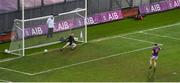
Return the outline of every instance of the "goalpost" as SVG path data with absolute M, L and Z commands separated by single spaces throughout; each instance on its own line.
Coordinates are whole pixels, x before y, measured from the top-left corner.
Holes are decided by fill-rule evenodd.
M 48 36 L 47 38 L 48 31 L 48 27 L 46 22 L 49 17 L 52 17 L 52 15 L 35 18 L 29 19 L 24 19 L 24 4 L 22 4 L 22 19 L 15 19 L 12 31 L 11 42 L 9 49 L 5 52 L 12 54 L 20 56 L 25 56 L 29 54 L 25 51 L 31 49 L 36 48 L 40 48 L 42 47 L 51 45 L 56 44 L 61 42 L 61 39 L 67 38 L 70 33 L 73 33 L 76 38 L 78 42 L 87 43 L 87 0 L 85 0 L 85 3 L 84 8 L 74 8 L 74 10 L 67 12 L 58 14 L 57 16 L 53 16 L 55 21 L 55 27 L 53 30 L 53 37 L 49 38 Z

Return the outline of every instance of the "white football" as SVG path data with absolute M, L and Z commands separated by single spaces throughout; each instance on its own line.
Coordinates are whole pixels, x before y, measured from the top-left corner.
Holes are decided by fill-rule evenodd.
M 5 53 L 8 53 L 8 49 L 5 49 Z
M 44 52 L 48 52 L 48 50 L 46 49 L 44 49 Z

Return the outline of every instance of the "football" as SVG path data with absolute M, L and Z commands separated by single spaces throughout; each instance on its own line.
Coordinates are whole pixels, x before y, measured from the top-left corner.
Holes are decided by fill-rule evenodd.
M 44 49 L 44 52 L 48 52 L 48 50 L 46 49 Z
M 8 49 L 5 49 L 5 53 L 9 53 Z

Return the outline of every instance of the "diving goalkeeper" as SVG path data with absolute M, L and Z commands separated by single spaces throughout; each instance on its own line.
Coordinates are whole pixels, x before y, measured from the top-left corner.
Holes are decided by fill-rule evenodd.
M 59 50 L 61 51 L 68 46 L 72 47 L 70 48 L 72 49 L 76 48 L 77 45 L 76 44 L 75 38 L 73 33 L 69 34 L 68 38 L 67 38 L 63 41 L 67 43 L 63 46 L 64 47 Z

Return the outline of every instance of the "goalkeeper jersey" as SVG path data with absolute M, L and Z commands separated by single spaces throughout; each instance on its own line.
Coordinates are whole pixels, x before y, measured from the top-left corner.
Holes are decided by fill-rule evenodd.
M 75 43 L 74 37 L 73 36 L 69 36 L 67 39 L 67 42 Z

